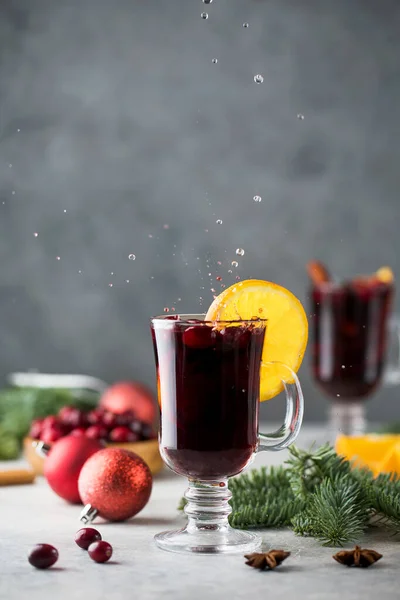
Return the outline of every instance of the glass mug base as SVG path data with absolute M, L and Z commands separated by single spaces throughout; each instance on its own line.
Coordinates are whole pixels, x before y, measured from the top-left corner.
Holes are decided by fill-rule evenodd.
M 190 532 L 187 527 L 179 530 L 159 533 L 154 538 L 156 545 L 161 549 L 173 552 L 182 553 L 217 554 L 228 554 L 252 552 L 256 550 L 261 546 L 262 538 L 256 533 L 233 529 L 230 525 L 212 530 L 199 528 L 196 531 Z
M 228 480 L 223 480 L 203 482 L 189 479 L 189 486 L 185 493 L 186 504 L 184 510 L 188 518 L 188 525 L 180 530 L 161 532 L 154 537 L 157 547 L 173 552 L 212 554 L 226 554 L 251 552 L 258 548 L 262 542 L 261 537 L 255 533 L 232 528 L 227 520 L 232 510 L 230 502 L 232 495 L 228 487 Z

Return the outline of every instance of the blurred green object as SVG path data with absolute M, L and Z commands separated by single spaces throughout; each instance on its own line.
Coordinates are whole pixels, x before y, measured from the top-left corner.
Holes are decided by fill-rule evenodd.
M 28 434 L 32 420 L 55 414 L 65 405 L 71 405 L 83 410 L 90 410 L 98 404 L 99 394 L 94 392 L 66 389 L 20 388 L 14 387 L 0 390 L 0 460 L 8 460 L 17 458 L 20 452 L 23 438 Z

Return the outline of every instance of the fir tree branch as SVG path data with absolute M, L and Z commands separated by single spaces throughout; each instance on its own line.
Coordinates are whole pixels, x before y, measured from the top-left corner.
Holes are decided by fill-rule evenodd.
M 382 517 L 378 520 L 384 523 L 392 529 L 395 535 L 400 534 L 400 477 L 393 474 L 380 474 L 377 478 L 370 483 L 367 490 L 372 508 L 377 515 Z
M 313 536 L 326 545 L 342 545 L 351 541 L 356 541 L 366 528 L 372 515 L 377 523 L 383 520 L 394 533 L 400 533 L 400 477 L 387 475 L 381 475 L 375 479 L 369 469 L 351 468 L 350 462 L 337 455 L 333 448 L 326 446 L 308 452 L 291 446 L 287 467 L 273 467 L 254 470 L 230 480 L 229 487 L 232 491 L 230 523 L 237 528 L 292 526 L 295 534 Z M 187 501 L 182 498 L 179 508 L 182 511 Z
M 368 510 L 369 506 L 365 495 L 359 485 L 353 478 L 351 474 L 337 476 L 333 479 L 325 478 L 312 495 L 305 514 L 293 522 L 295 532 L 301 535 L 311 535 L 319 540 L 323 545 L 336 546 L 342 546 L 348 542 L 356 541 L 365 530 L 369 516 Z
M 296 497 L 300 496 L 306 501 L 309 494 L 314 492 L 325 478 L 331 478 L 335 476 L 348 474 L 350 470 L 349 462 L 337 455 L 334 449 L 328 445 L 324 445 L 314 452 L 302 450 L 294 446 L 289 447 L 290 456 L 286 463 L 288 466 L 286 472 L 293 492 Z

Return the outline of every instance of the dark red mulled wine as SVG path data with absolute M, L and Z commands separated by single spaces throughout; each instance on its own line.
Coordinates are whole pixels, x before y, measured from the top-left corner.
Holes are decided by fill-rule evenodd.
M 176 316 L 154 319 L 151 323 L 157 371 L 160 412 L 160 448 L 164 461 L 175 472 L 197 480 L 216 480 L 237 474 L 247 466 L 257 448 L 260 376 L 260 368 L 266 323 L 262 321 L 227 323 L 206 323 L 199 319 L 185 319 Z
M 313 363 L 313 374 L 320 387 L 339 402 L 368 396 L 380 382 L 385 359 L 387 323 L 394 288 L 393 284 L 360 278 L 341 285 L 330 283 L 313 286 L 311 290 L 312 313 Z

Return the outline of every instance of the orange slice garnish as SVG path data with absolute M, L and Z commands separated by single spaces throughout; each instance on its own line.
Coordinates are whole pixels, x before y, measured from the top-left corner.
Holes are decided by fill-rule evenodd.
M 377 270 L 375 276 L 380 282 L 389 284 L 393 282 L 394 280 L 394 276 L 393 272 L 391 268 L 387 266 L 384 266 Z
M 286 365 L 296 372 L 300 367 L 306 348 L 308 336 L 308 323 L 306 314 L 300 301 L 288 290 L 274 283 L 260 280 L 246 280 L 231 286 L 215 298 L 206 315 L 205 319 L 210 321 L 251 320 L 256 318 L 267 319 L 267 324 L 262 358 L 263 364 L 277 361 Z M 260 400 L 264 401 L 272 398 L 283 390 L 283 381 L 291 383 L 287 370 L 278 364 L 274 365 L 266 364 L 261 368 Z

